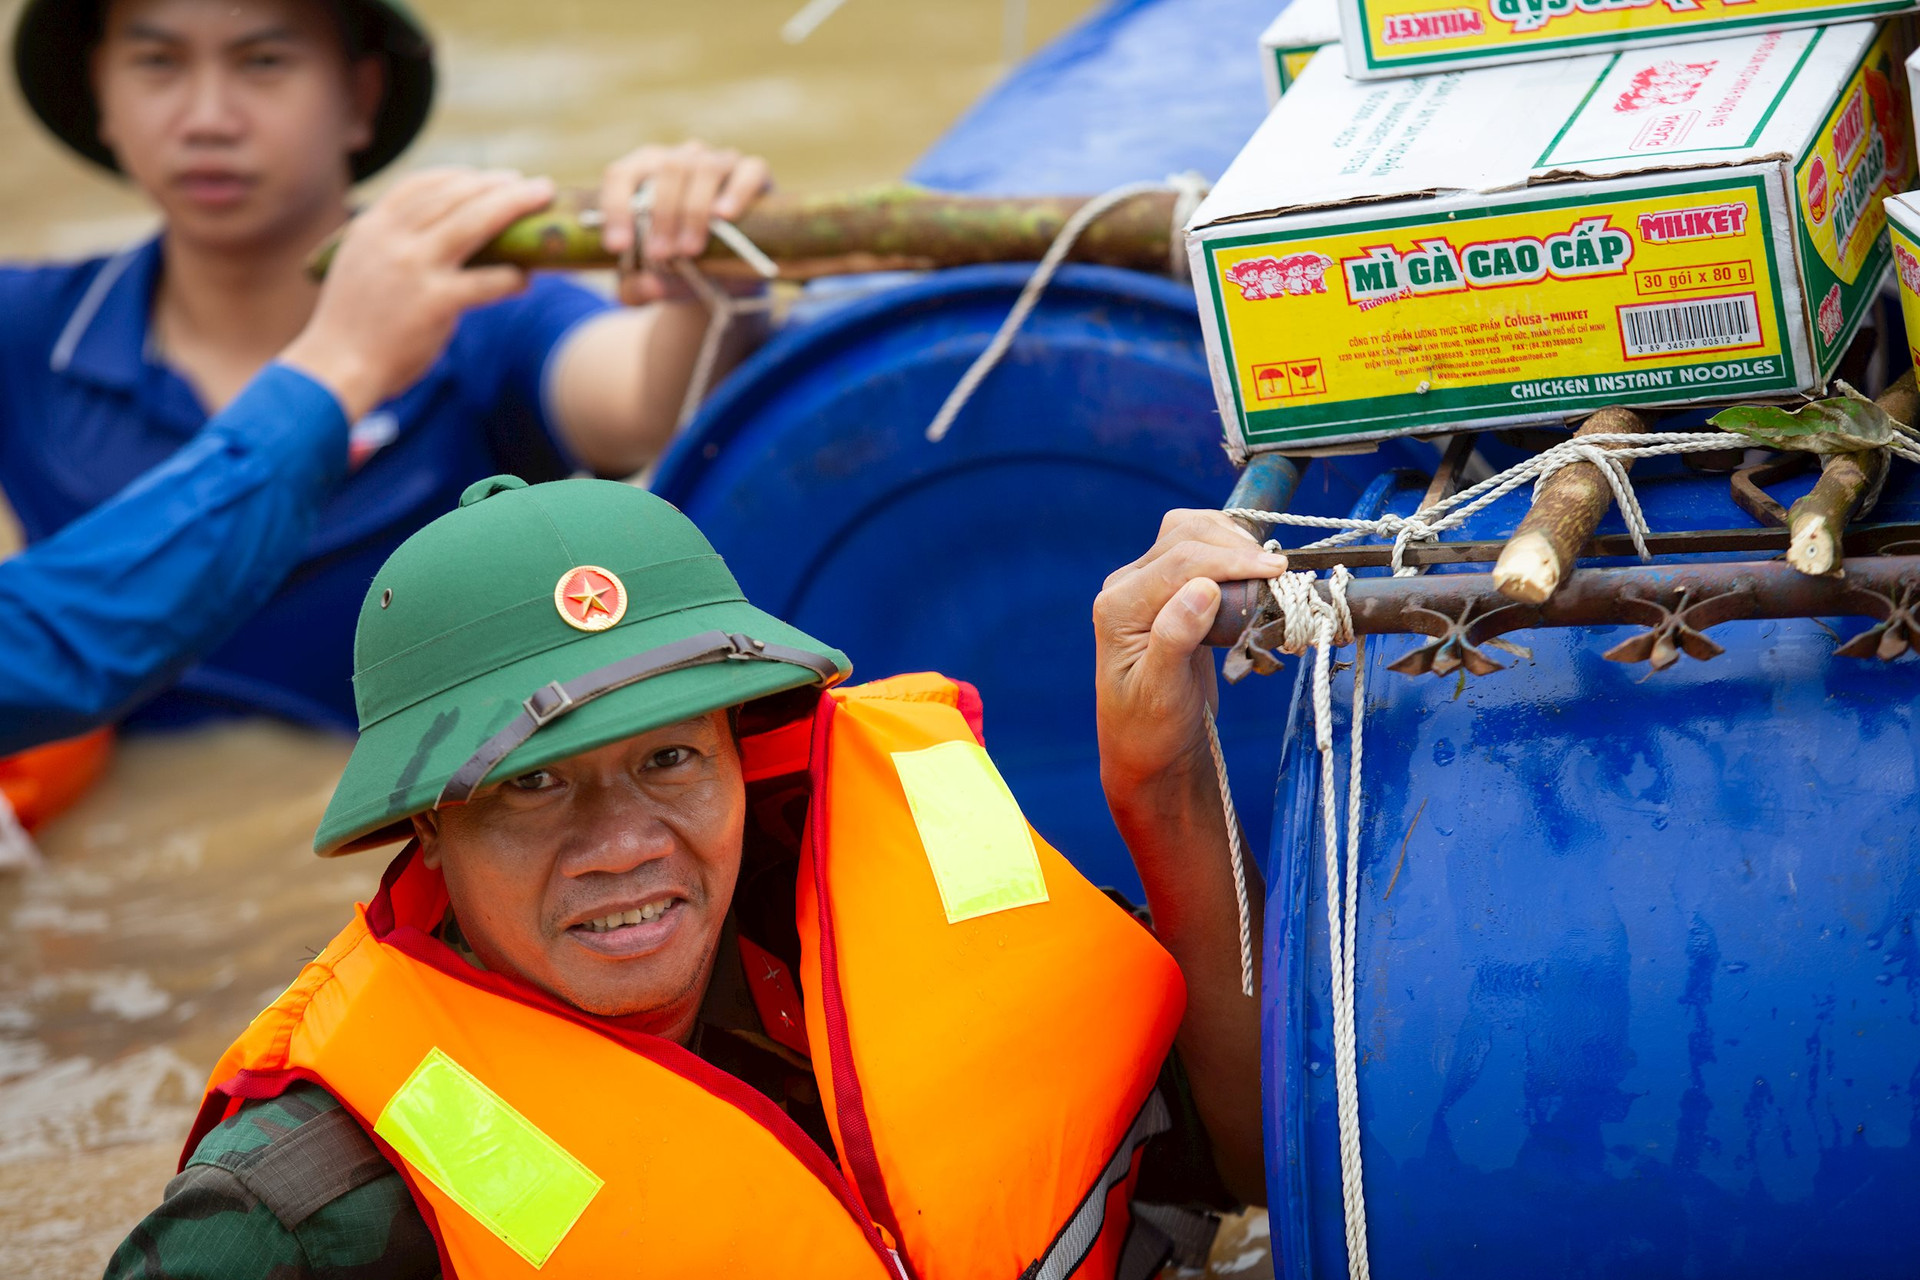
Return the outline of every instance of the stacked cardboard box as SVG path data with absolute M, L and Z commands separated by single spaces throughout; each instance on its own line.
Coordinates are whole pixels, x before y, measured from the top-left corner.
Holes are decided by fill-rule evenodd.
M 1340 37 L 1338 0 L 1293 0 L 1266 29 L 1261 36 L 1262 68 L 1271 107 L 1298 78 L 1307 64 L 1323 46 L 1339 43 Z
M 1236 451 L 1307 449 L 1407 433 L 1570 418 L 1609 404 L 1670 405 L 1788 396 L 1823 388 L 1868 312 L 1891 263 L 1881 199 L 1906 188 L 1915 167 L 1903 21 L 1812 27 L 1542 61 L 1386 80 L 1354 80 L 1334 57 L 1313 59 L 1194 216 L 1189 246 L 1220 406 Z

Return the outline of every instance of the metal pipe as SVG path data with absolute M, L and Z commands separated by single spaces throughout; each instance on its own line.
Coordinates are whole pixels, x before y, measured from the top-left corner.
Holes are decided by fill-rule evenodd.
M 1280 454 L 1261 454 L 1251 458 L 1237 480 L 1223 508 L 1284 512 L 1295 494 L 1301 479 L 1302 464 Z M 1269 534 L 1269 525 L 1237 517 L 1235 521 L 1257 539 L 1264 540 Z
M 1362 578 L 1350 583 L 1346 596 L 1358 634 L 1422 634 L 1476 644 L 1506 632 L 1538 627 L 1602 626 L 1641 623 L 1656 627 L 1675 620 L 1694 631 L 1726 621 L 1801 617 L 1866 616 L 1881 624 L 1904 625 L 1908 608 L 1920 594 L 1920 554 L 1849 558 L 1842 563 L 1844 578 L 1810 577 L 1779 561 L 1581 568 L 1550 598 L 1537 606 L 1511 601 L 1495 588 L 1491 574 L 1447 574 L 1410 578 Z M 1219 648 L 1234 645 L 1263 589 L 1260 583 L 1224 583 L 1221 613 L 1206 642 Z M 1322 580 L 1314 586 L 1324 597 L 1329 589 Z
M 1304 464 L 1275 453 L 1251 457 L 1225 503 L 1225 509 L 1283 513 L 1299 487 Z M 1214 621 L 1214 630 L 1231 626 L 1235 636 L 1271 622 L 1275 616 L 1273 601 L 1254 584 L 1222 584 L 1222 599 Z M 1243 651 L 1233 650 L 1226 655 L 1221 669 L 1228 683 L 1236 683 L 1254 668 Z M 1232 519 L 1258 541 L 1264 541 L 1270 532 L 1267 523 L 1237 515 Z M 1265 673 L 1272 671 L 1272 664 L 1264 659 L 1258 669 Z M 1242 588 L 1229 594 L 1230 585 Z

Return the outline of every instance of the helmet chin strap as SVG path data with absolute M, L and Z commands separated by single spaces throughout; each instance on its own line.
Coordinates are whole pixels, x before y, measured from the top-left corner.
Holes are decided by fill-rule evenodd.
M 466 803 L 496 766 L 537 731 L 575 709 L 619 689 L 673 671 L 728 661 L 769 661 L 801 666 L 813 672 L 820 688 L 836 683 L 841 674 L 837 665 L 825 656 L 793 647 L 764 642 L 745 635 L 714 630 L 647 650 L 563 683 L 551 682 L 524 699 L 522 713 L 480 746 L 446 783 L 433 808 Z

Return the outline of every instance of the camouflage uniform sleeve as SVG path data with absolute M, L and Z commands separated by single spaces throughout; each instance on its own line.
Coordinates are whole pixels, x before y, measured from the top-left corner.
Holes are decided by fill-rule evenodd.
M 162 1203 L 137 1226 L 107 1263 L 106 1280 L 426 1280 L 439 1274 L 438 1255 L 431 1237 L 401 1178 L 339 1103 L 317 1085 L 301 1084 L 279 1098 L 249 1103 L 205 1137 L 182 1173 L 168 1183 Z
M 1176 1050 L 1170 1051 L 1160 1073 L 1158 1087 L 1169 1109 L 1171 1128 L 1149 1140 L 1143 1151 L 1135 1194 L 1138 1200 L 1232 1213 L 1244 1208 L 1226 1188 L 1214 1160 L 1212 1142 L 1194 1102 L 1188 1076 Z

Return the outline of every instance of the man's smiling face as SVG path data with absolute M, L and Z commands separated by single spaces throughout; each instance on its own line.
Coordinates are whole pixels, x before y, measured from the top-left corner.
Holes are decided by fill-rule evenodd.
M 415 815 L 425 865 L 441 869 L 461 933 L 488 969 L 510 973 L 589 1013 L 606 1016 L 640 1015 L 654 1033 L 684 1041 L 704 993 L 739 871 L 746 809 L 740 757 L 725 711 L 716 711 L 561 760 L 483 791 L 467 804 Z

